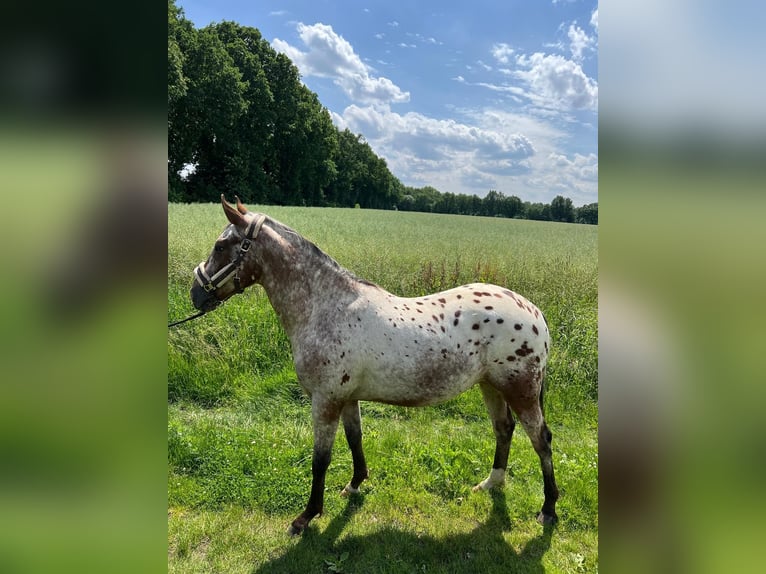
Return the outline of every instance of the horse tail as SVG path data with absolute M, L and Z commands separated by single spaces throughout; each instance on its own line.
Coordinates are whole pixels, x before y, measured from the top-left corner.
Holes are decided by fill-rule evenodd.
M 543 367 L 541 373 L 541 381 L 539 397 L 539 404 L 541 412 L 544 417 L 544 397 L 545 389 L 546 369 L 547 368 Z

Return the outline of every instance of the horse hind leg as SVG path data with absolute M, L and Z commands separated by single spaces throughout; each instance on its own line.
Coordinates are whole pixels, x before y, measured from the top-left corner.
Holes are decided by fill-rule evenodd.
M 494 487 L 504 484 L 511 442 L 515 426 L 515 421 L 509 407 L 501 393 L 487 383 L 480 383 L 480 387 L 485 404 L 489 413 L 496 439 L 496 446 L 492 469 L 488 477 L 477 485 L 473 487 L 473 491 L 488 490 Z
M 354 401 L 345 405 L 341 413 L 341 419 L 343 423 L 345 435 L 352 454 L 353 466 L 353 475 L 351 480 L 344 488 L 341 493 L 342 496 L 348 496 L 359 492 L 359 486 L 369 475 L 362 446 L 362 434 L 360 410 L 358 401 Z
M 556 484 L 552 459 L 552 434 L 544 419 L 541 402 L 536 401 L 520 407 L 512 403 L 513 409 L 518 416 L 537 453 L 540 460 L 544 484 L 544 502 L 541 510 L 537 517 L 538 522 L 544 525 L 553 524 L 558 520 L 555 509 L 556 502 L 559 496 L 559 492 Z

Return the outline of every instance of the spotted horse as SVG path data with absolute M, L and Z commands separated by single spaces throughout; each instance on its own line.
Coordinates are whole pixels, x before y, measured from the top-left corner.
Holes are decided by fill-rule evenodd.
M 290 340 L 299 382 L 311 399 L 314 438 L 311 492 L 305 509 L 292 523 L 289 530 L 294 536 L 305 530 L 311 519 L 323 512 L 325 477 L 338 424 L 342 420 L 353 461 L 353 475 L 341 495 L 356 493 L 369 474 L 363 451 L 359 400 L 407 406 L 426 406 L 446 401 L 478 384 L 493 425 L 496 445 L 492 469 L 487 478 L 473 488 L 477 492 L 504 484 L 516 413 L 541 461 L 545 499 L 537 519 L 542 525 L 556 522 L 555 504 L 558 498 L 551 453 L 551 434 L 543 416 L 543 383 L 549 351 L 549 332 L 542 312 L 521 295 L 492 284 L 470 284 L 423 297 L 401 298 L 352 274 L 298 233 L 264 214 L 252 213 L 236 198 L 236 208 L 220 198 L 229 224 L 218 238 L 209 258 L 197 266 L 190 299 L 198 310 L 207 311 L 255 283 L 262 284 Z

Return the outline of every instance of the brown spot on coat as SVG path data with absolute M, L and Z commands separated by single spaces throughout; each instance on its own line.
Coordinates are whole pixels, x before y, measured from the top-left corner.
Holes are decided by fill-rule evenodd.
M 344 374 L 341 380 L 341 386 L 350 380 L 350 375 L 349 377 L 348 373 L 344 373 Z
M 520 330 L 522 329 L 522 325 L 517 323 L 514 325 L 514 329 L 516 330 Z
M 529 348 L 527 345 L 527 341 L 524 341 L 521 348 L 517 349 L 515 352 L 515 354 L 521 357 L 527 356 L 533 352 L 533 349 Z
M 536 325 L 533 325 L 532 328 L 533 331 L 536 335 L 540 333 L 539 332 Z
M 481 326 L 477 323 L 476 323 L 472 325 L 472 329 L 474 330 L 478 330 L 480 327 Z

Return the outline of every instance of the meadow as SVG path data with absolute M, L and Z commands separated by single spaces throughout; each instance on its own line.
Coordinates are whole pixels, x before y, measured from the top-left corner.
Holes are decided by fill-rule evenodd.
M 288 538 L 287 525 L 304 507 L 311 483 L 311 406 L 297 383 L 288 341 L 261 287 L 254 287 L 201 318 L 171 330 L 168 336 L 168 568 L 170 572 L 586 572 L 598 571 L 598 485 L 597 226 L 487 218 L 362 210 L 270 206 L 259 209 L 299 231 L 355 274 L 401 296 L 417 296 L 480 280 L 505 286 L 533 300 L 545 313 L 552 339 L 545 398 L 546 419 L 554 435 L 553 454 L 561 497 L 557 506 L 560 522 L 545 530 L 534 520 L 543 498 L 539 460 L 520 425 L 514 434 L 506 486 L 490 493 L 471 493 L 471 487 L 488 475 L 494 450 L 494 437 L 478 388 L 440 406 L 415 409 L 362 402 L 363 440 L 371 475 L 359 495 L 344 500 L 338 494 L 351 476 L 351 457 L 342 432 L 338 433 L 327 480 L 324 515 L 314 520 L 303 537 Z M 169 205 L 168 244 L 168 321 L 181 318 L 193 312 L 189 298 L 193 267 L 207 257 L 226 221 L 219 204 Z

